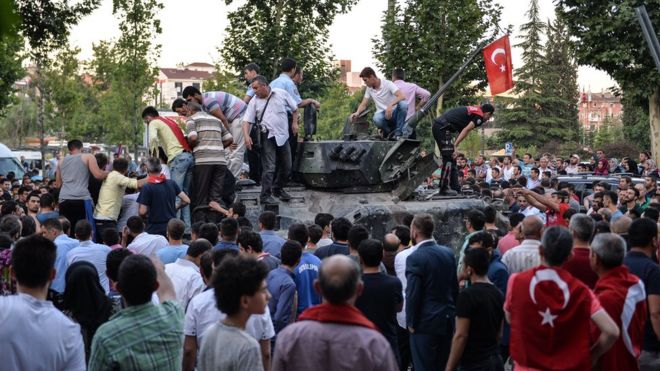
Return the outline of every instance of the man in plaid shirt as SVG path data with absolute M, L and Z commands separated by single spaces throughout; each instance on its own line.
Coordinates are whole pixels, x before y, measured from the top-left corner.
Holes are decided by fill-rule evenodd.
M 181 368 L 183 344 L 183 312 L 176 301 L 176 295 L 171 281 L 164 272 L 162 264 L 158 261 L 153 262 L 145 256 L 137 254 L 126 258 L 119 267 L 117 288 L 126 303 L 127 307 L 116 314 L 98 329 L 93 340 L 89 366 L 89 371 L 114 369 L 129 370 L 177 370 Z M 156 306 L 151 300 L 155 290 L 162 304 Z

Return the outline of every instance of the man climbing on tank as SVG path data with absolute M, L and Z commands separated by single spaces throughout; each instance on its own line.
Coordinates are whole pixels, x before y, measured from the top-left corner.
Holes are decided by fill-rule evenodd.
M 432 128 L 432 133 L 441 154 L 443 165 L 443 169 L 447 169 L 447 164 L 451 164 L 451 169 L 449 172 L 443 170 L 440 184 L 442 188 L 441 193 L 447 195 L 454 195 L 461 191 L 458 182 L 457 169 L 454 160 L 458 154 L 458 146 L 468 135 L 474 129 L 480 127 L 492 117 L 495 108 L 490 104 L 487 103 L 480 106 L 462 106 L 450 109 L 435 119 Z M 454 133 L 459 133 L 453 144 L 452 138 Z M 449 176 L 449 189 L 447 189 L 447 176 Z

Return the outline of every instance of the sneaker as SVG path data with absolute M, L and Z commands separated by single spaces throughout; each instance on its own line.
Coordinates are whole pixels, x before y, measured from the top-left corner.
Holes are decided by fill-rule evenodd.
M 283 190 L 279 190 L 281 191 L 276 191 L 274 192 L 274 196 L 285 202 L 291 200 L 292 197 L 287 193 Z
M 260 203 L 263 204 L 277 204 L 278 202 L 275 198 L 270 195 L 266 195 L 268 196 L 264 196 L 260 197 Z

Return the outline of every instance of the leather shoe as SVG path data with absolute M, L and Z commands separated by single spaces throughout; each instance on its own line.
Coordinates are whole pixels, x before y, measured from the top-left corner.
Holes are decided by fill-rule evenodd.
M 275 198 L 270 195 L 266 196 L 264 196 L 260 198 L 260 203 L 263 204 L 277 204 L 278 202 Z
M 292 197 L 286 191 L 282 190 L 281 190 L 277 192 L 274 192 L 274 196 L 278 198 L 283 201 L 287 201 L 291 200 Z

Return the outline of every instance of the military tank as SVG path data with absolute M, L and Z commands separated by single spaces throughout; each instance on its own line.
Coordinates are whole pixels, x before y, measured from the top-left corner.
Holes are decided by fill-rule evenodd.
M 347 217 L 351 222 L 365 225 L 370 231 L 373 238 L 381 238 L 395 225 L 401 224 L 406 215 L 424 212 L 432 214 L 436 220 L 435 238 L 439 241 L 450 246 L 457 246 L 462 241 L 464 212 L 474 208 L 482 208 L 486 205 L 480 198 L 464 196 L 446 197 L 434 193 L 418 192 L 418 187 L 438 166 L 432 155 L 422 156 L 420 149 L 421 142 L 406 135 L 412 133 L 417 124 L 430 110 L 437 100 L 467 67 L 483 48 L 479 47 L 468 58 L 463 65 L 429 100 L 416 114 L 407 121 L 403 139 L 392 141 L 369 136 L 369 124 L 365 112 L 354 122 L 346 121 L 342 140 L 314 141 L 316 111 L 312 107 L 306 108 L 304 119 L 306 136 L 304 141 L 299 143 L 293 166 L 293 184 L 284 189 L 293 197 L 290 201 L 272 205 L 260 204 L 259 196 L 260 188 L 249 181 L 240 182 L 237 198 L 247 206 L 249 219 L 255 224 L 262 210 L 272 210 L 278 215 L 279 229 L 285 230 L 294 222 L 312 222 L 317 213 L 329 213 L 337 217 Z

